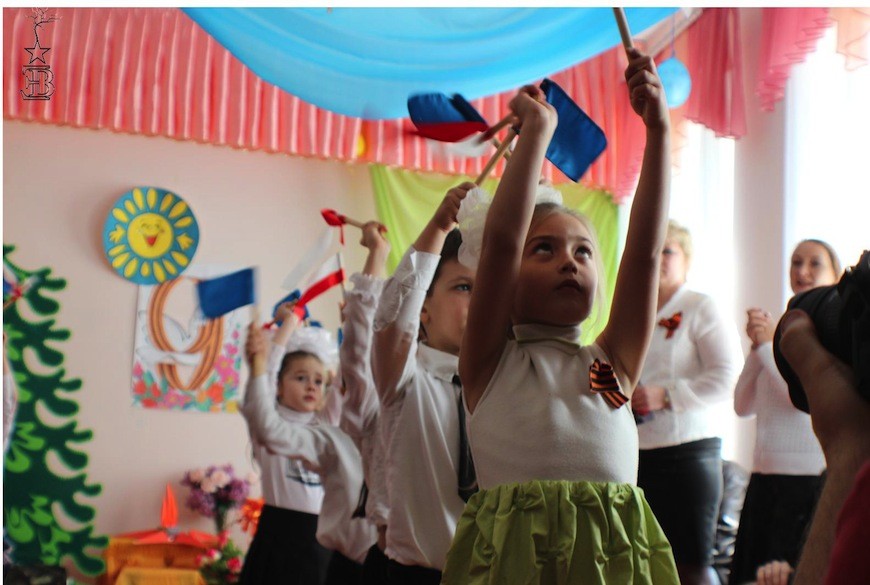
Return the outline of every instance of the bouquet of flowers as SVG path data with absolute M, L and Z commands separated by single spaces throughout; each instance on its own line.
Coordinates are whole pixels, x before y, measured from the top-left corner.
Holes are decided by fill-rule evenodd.
M 226 532 L 221 532 L 219 536 L 217 548 L 213 548 L 198 557 L 199 571 L 207 585 L 224 585 L 238 582 L 243 563 L 243 554 L 234 542 L 228 537 Z
M 190 492 L 186 502 L 189 509 L 215 519 L 217 533 L 221 534 L 227 527 L 227 517 L 230 511 L 242 505 L 248 497 L 249 489 L 255 478 L 250 476 L 244 479 L 236 477 L 232 465 L 212 466 L 205 469 L 196 469 L 186 472 L 181 484 L 190 488 Z

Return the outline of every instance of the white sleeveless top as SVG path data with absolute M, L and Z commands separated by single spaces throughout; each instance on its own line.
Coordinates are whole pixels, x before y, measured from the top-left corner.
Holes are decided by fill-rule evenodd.
M 514 327 L 515 340 L 509 340 L 493 376 L 474 412 L 467 417 L 468 434 L 480 487 L 486 489 L 509 483 L 537 480 L 600 481 L 636 484 L 638 457 L 638 433 L 629 402 L 615 410 L 601 395 L 590 389 L 589 369 L 595 358 L 612 365 L 610 359 L 597 344 L 579 346 L 580 327 L 557 327 L 538 325 L 520 325 Z M 621 372 L 616 372 L 621 391 L 630 398 L 632 389 Z

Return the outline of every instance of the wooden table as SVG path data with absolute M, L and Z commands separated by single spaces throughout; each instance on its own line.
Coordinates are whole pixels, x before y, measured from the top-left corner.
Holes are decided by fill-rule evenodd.
M 100 581 L 104 585 L 205 585 L 199 573 L 197 557 L 206 551 L 202 548 L 188 544 L 170 543 L 138 544 L 132 539 L 112 536 L 104 553 L 106 572 Z
M 198 571 L 194 569 L 134 567 L 129 566 L 122 569 L 113 585 L 206 585 Z

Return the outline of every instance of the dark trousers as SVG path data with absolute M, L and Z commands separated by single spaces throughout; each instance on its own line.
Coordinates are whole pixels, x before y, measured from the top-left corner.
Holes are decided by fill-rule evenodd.
M 434 569 L 418 566 L 411 566 L 403 565 L 388 558 L 387 566 L 388 578 L 389 585 L 440 585 L 442 572 Z

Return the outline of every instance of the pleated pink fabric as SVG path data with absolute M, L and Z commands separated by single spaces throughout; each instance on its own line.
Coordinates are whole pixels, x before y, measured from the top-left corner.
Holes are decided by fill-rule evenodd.
M 173 8 L 62 8 L 48 11 L 61 19 L 39 27 L 38 33 L 56 88 L 50 100 L 24 100 L 20 92 L 27 84 L 21 69 L 29 64 L 35 40 L 30 8 L 4 8 L 4 117 L 11 119 L 115 131 L 350 162 L 377 163 L 423 171 L 478 175 L 489 157 L 469 158 L 451 155 L 444 145 L 417 137 L 408 119 L 369 121 L 338 115 L 309 104 L 258 78 L 181 11 Z M 632 196 L 639 172 L 644 143 L 644 125 L 631 111 L 623 75 L 626 62 L 622 47 L 615 47 L 590 60 L 550 76 L 603 128 L 610 145 L 582 179 L 583 184 L 611 192 L 618 203 Z M 737 9 L 708 9 L 677 41 L 678 55 L 688 66 L 695 88 L 686 105 L 673 111 L 676 149 L 681 145 L 681 128 L 684 117 L 713 128 L 719 135 L 739 137 L 745 130 Z M 493 124 L 505 114 L 512 91 L 472 101 L 483 116 Z M 556 183 L 569 180 L 548 163 L 544 174 Z M 500 177 L 505 164 L 501 161 L 492 174 Z
M 182 12 L 174 8 L 62 8 L 49 11 L 61 19 L 39 27 L 40 46 L 51 48 L 44 56 L 53 74 L 56 90 L 49 100 L 23 100 L 19 92 L 26 85 L 22 70 L 32 58 L 25 48 L 34 46 L 34 27 L 30 8 L 4 8 L 4 114 L 5 118 L 167 137 L 239 148 L 341 160 L 354 160 L 362 121 L 319 109 L 258 78 Z

